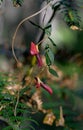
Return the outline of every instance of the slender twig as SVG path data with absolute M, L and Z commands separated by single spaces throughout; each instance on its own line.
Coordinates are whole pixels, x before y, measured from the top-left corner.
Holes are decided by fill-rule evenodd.
M 47 5 L 40 10 L 33 14 L 23 19 L 18 25 L 13 36 L 12 41 L 12 52 L 15 59 L 18 64 L 19 62 L 17 58 L 14 50 L 14 46 L 16 35 L 18 31 L 18 30 L 23 23 L 28 20 L 31 19 L 31 18 L 36 16 L 46 9 L 49 8 L 47 7 L 51 4 L 51 0 Z
M 17 114 L 17 108 L 19 101 L 19 90 L 17 94 L 17 99 L 14 111 L 14 116 L 18 115 Z

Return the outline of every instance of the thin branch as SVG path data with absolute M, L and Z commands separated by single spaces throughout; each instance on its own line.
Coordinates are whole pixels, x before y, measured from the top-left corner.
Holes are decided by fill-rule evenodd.
M 36 16 L 46 9 L 49 8 L 47 7 L 51 4 L 51 0 L 47 5 L 40 10 L 33 14 L 27 17 L 20 22 L 17 27 L 13 36 L 12 41 L 12 52 L 15 59 L 18 64 L 19 62 L 17 58 L 14 50 L 14 46 L 16 35 L 18 31 L 18 30 L 23 23 L 28 20 Z
M 14 111 L 14 116 L 18 115 L 17 114 L 17 108 L 19 101 L 19 90 L 17 94 L 17 99 Z

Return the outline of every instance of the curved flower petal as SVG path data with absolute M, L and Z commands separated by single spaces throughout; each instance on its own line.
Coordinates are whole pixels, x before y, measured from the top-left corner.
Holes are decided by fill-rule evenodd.
M 33 55 L 37 55 L 39 52 L 38 47 L 35 43 L 31 42 L 30 50 L 30 54 Z
M 43 88 L 48 92 L 51 94 L 53 93 L 52 89 L 47 85 L 42 82 L 40 83 Z
M 37 88 L 41 87 L 45 89 L 45 90 L 51 94 L 53 93 L 52 89 L 47 85 L 42 82 L 39 77 L 35 77 L 36 85 Z

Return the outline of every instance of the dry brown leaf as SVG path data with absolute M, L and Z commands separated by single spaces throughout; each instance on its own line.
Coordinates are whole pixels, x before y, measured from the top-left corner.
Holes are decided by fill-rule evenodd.
M 63 113 L 62 106 L 60 106 L 60 116 L 59 120 L 56 121 L 56 125 L 57 127 L 60 126 L 65 126 L 65 119 L 64 121 Z
M 31 99 L 36 101 L 37 105 L 37 109 L 40 110 L 42 110 L 42 103 L 41 96 L 41 92 L 39 88 L 33 95 Z
M 47 110 L 43 109 L 42 104 L 43 103 L 41 99 L 41 93 L 40 89 L 37 89 L 37 90 L 32 96 L 26 103 L 27 106 L 31 107 L 34 112 L 41 111 L 41 112 L 46 113 L 46 111 Z
M 73 24 L 70 28 L 73 30 L 81 30 L 79 31 L 83 30 L 78 27 L 74 25 Z
M 49 111 L 46 115 L 43 121 L 44 124 L 52 125 L 54 121 L 56 118 L 52 111 Z
M 3 91 L 4 93 L 8 92 L 12 95 L 14 95 L 16 92 L 21 90 L 22 86 L 18 84 L 13 84 L 15 85 L 9 85 L 5 87 L 7 88 Z

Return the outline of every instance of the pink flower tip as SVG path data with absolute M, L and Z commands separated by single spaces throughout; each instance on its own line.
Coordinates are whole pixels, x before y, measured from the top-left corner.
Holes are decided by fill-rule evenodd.
M 33 55 L 37 55 L 39 53 L 38 46 L 33 42 L 31 42 L 30 50 L 30 54 Z
M 33 42 L 31 42 L 30 50 L 30 54 L 33 55 L 35 55 L 37 59 L 38 65 L 40 68 L 43 64 L 42 59 L 39 53 L 38 46 L 39 45 L 37 45 Z
M 53 92 L 51 88 L 47 85 L 42 82 L 41 81 L 41 85 L 48 93 L 52 94 Z

